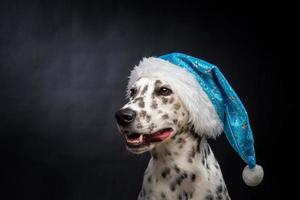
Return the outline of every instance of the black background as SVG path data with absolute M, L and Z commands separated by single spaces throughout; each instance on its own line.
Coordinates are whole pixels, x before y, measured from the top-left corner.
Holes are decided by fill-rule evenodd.
M 224 135 L 211 143 L 214 151 L 220 163 L 232 199 L 288 199 L 295 192 L 284 192 L 284 187 L 288 185 L 296 175 L 293 170 L 297 167 L 290 157 L 291 148 L 284 146 L 286 140 L 294 137 L 292 127 L 298 124 L 292 114 L 295 113 L 297 98 L 293 98 L 297 79 L 296 66 L 287 62 L 286 55 L 292 58 L 291 37 L 294 32 L 290 25 L 295 26 L 292 7 L 279 2 L 262 5 L 253 1 L 241 4 L 198 1 L 198 3 L 180 2 L 162 2 L 146 1 L 128 2 L 111 0 L 94 2 L 50 1 L 0 1 L 0 101 L 1 199 L 44 199 L 82 200 L 105 199 L 135 199 L 141 186 L 143 173 L 148 161 L 148 155 L 136 156 L 129 153 L 125 150 L 123 141 L 116 131 L 114 120 L 114 112 L 125 103 L 125 88 L 130 69 L 144 56 L 157 56 L 170 52 L 183 52 L 206 60 L 219 66 L 246 106 L 255 136 L 258 163 L 265 167 L 265 179 L 260 186 L 253 188 L 245 186 L 241 177 L 241 172 L 245 164 L 230 147 Z

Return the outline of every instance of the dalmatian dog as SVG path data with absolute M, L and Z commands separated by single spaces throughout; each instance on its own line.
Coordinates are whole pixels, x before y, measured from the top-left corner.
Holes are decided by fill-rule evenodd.
M 124 136 L 126 143 L 126 148 L 131 152 L 135 154 L 139 154 L 150 151 L 151 158 L 144 174 L 143 183 L 141 190 L 138 196 L 138 200 L 191 200 L 228 200 L 230 199 L 218 162 L 217 162 L 205 136 L 201 136 L 195 132 L 194 126 L 189 122 L 189 113 L 179 97 L 167 81 L 153 77 L 147 77 L 146 76 L 138 79 L 129 90 L 129 102 L 120 109 L 115 115 L 119 132 Z

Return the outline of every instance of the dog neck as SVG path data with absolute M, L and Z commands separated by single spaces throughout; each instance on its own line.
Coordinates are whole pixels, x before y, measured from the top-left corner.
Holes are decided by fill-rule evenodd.
M 191 199 L 196 196 L 200 199 L 207 199 L 209 195 L 219 189 L 222 193 L 222 195 L 226 195 L 227 191 L 220 168 L 207 142 L 206 138 L 202 137 L 190 130 L 178 133 L 166 142 L 155 147 L 151 152 L 152 157 L 145 172 L 143 186 L 138 199 L 144 199 L 143 197 L 147 196 L 146 191 L 154 193 L 161 193 L 162 196 L 165 195 L 171 199 L 178 198 L 178 195 Z M 164 190 L 160 191 L 162 187 Z

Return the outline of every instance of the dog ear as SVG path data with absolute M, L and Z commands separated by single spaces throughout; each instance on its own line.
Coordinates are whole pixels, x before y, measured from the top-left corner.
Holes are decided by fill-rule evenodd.
M 207 136 L 205 137 L 215 138 L 222 133 L 223 129 L 223 124 L 218 115 L 213 105 L 206 94 L 198 83 L 190 83 L 194 85 L 194 90 L 187 90 L 179 92 L 179 97 L 185 106 L 189 113 L 189 119 L 190 123 L 194 126 L 194 129 L 197 134 L 201 136 Z
M 192 74 L 181 68 L 171 63 L 159 58 L 152 57 L 148 58 L 144 58 L 137 67 L 136 65 L 129 76 L 129 81 L 127 87 L 127 96 L 128 96 L 130 89 L 136 80 L 144 76 L 151 77 L 155 77 L 165 81 L 169 84 L 174 91 L 179 97 L 187 109 L 190 117 L 189 122 L 193 124 L 195 128 L 195 132 L 200 135 L 214 138 L 220 134 L 223 129 L 223 125 L 213 105 L 209 99 L 207 95 L 203 90 L 198 82 Z

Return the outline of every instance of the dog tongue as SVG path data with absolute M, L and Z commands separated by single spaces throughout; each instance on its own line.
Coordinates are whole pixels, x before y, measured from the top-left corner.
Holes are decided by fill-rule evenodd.
M 151 135 L 146 137 L 147 141 L 152 142 L 157 142 L 162 141 L 168 137 L 169 137 L 170 133 L 171 135 L 172 129 L 164 129 L 166 130 L 162 130 L 155 133 Z

